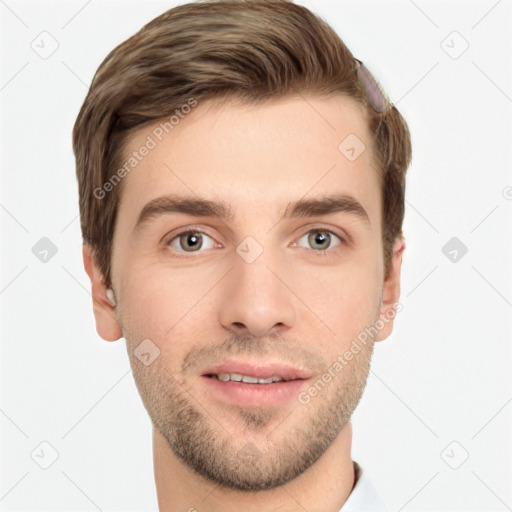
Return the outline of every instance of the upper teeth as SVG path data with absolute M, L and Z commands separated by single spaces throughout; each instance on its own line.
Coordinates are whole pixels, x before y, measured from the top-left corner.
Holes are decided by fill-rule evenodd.
M 233 373 L 229 374 L 225 373 L 219 373 L 216 377 L 222 381 L 241 381 L 247 383 L 258 383 L 262 384 L 274 382 L 282 381 L 283 379 L 277 376 L 273 376 L 265 379 L 244 375 Z

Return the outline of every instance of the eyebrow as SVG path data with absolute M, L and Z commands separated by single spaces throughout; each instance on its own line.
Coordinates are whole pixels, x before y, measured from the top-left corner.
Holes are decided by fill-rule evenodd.
M 332 194 L 316 198 L 306 199 L 302 199 L 292 203 L 289 203 L 283 216 L 285 218 L 308 217 L 326 215 L 341 212 L 352 214 L 370 224 L 370 220 L 367 212 L 359 201 L 350 195 L 342 194 Z
M 175 213 L 186 214 L 199 217 L 213 217 L 228 221 L 233 219 L 233 214 L 230 206 L 224 202 L 218 201 L 214 201 L 196 197 L 188 197 L 168 195 L 159 197 L 152 200 L 144 206 L 139 215 L 134 230 L 138 230 L 148 221 L 170 213 Z
M 223 201 L 214 201 L 197 197 L 190 197 L 167 195 L 153 199 L 142 208 L 133 231 L 141 229 L 142 225 L 155 218 L 172 213 L 186 214 L 198 217 L 212 217 L 227 221 L 232 221 L 234 217 L 231 206 Z M 334 213 L 341 212 L 351 214 L 370 224 L 368 213 L 361 204 L 354 197 L 344 194 L 332 194 L 314 198 L 297 200 L 288 204 L 283 215 L 286 219 L 329 215 Z

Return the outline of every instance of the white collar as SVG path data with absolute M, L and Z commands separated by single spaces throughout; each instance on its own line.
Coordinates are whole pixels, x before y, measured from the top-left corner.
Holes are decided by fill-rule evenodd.
M 347 500 L 339 512 L 390 512 L 389 510 L 379 496 L 366 471 L 363 471 L 361 467 L 357 462 L 353 461 L 355 474 L 355 485 Z

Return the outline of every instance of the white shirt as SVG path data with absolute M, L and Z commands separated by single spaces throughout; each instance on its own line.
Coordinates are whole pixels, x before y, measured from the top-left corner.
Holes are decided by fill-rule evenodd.
M 353 461 L 355 473 L 355 485 L 347 500 L 339 512 L 390 512 L 389 510 L 379 496 L 375 488 L 369 478 L 366 472 L 362 470 L 361 466 L 357 462 Z

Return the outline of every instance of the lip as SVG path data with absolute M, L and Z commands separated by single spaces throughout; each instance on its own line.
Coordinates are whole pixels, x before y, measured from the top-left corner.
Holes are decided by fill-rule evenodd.
M 262 379 L 269 378 L 273 376 L 278 376 L 287 381 L 301 380 L 310 378 L 312 376 L 304 369 L 277 362 L 256 362 L 244 361 L 226 360 L 208 368 L 202 372 L 202 376 L 214 374 L 225 373 L 230 374 L 234 373 L 251 376 Z
M 296 398 L 308 381 L 310 374 L 303 369 L 278 362 L 257 362 L 227 360 L 212 366 L 202 373 L 201 380 L 204 384 L 207 391 L 213 394 L 214 398 L 239 406 L 282 406 L 291 400 Z M 231 381 L 224 382 L 208 376 L 220 373 L 236 373 L 264 379 L 274 376 L 280 376 L 284 381 L 261 384 L 255 384 Z
M 303 379 L 275 382 L 267 384 L 254 384 L 231 381 L 221 381 L 214 378 L 203 375 L 201 379 L 205 386 L 208 392 L 212 393 L 215 399 L 241 406 L 275 407 L 284 405 L 291 400 L 297 398 L 308 379 Z

